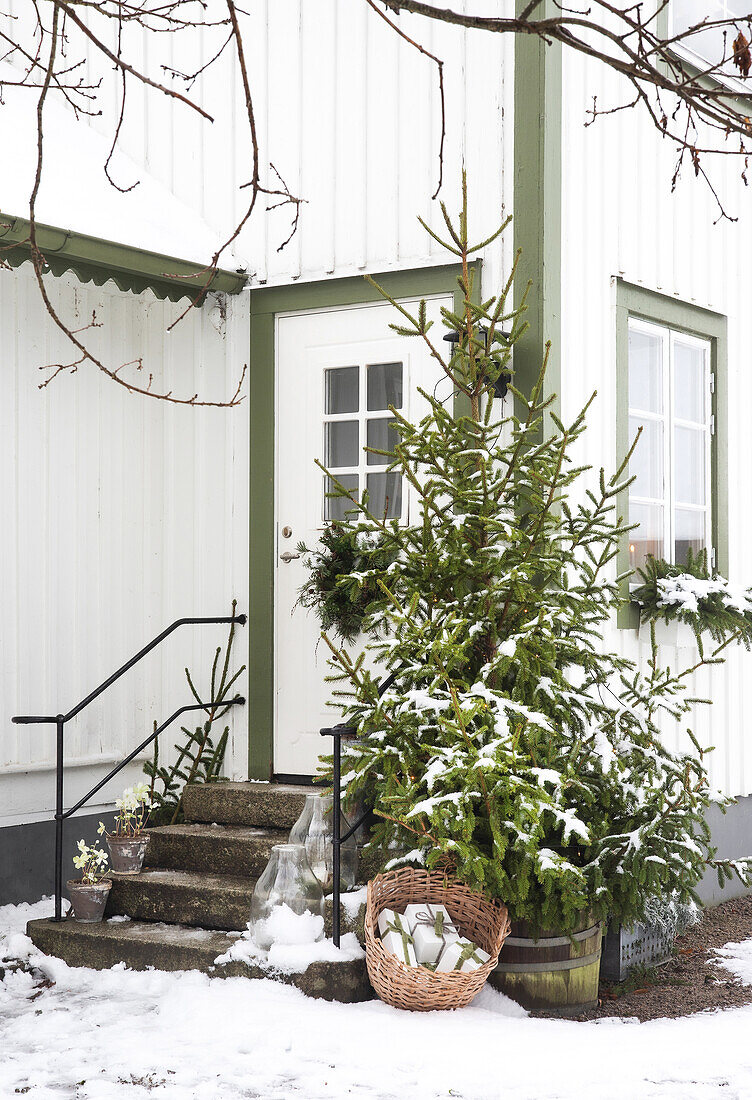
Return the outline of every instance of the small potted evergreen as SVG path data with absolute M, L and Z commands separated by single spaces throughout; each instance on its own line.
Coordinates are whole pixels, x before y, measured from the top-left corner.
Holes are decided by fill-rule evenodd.
M 106 878 L 108 857 L 106 853 L 96 845 L 89 846 L 82 838 L 78 843 L 78 854 L 73 857 L 73 864 L 81 873 L 81 878 L 67 881 L 67 887 L 71 902 L 73 920 L 82 923 L 96 923 L 102 920 L 112 882 Z
M 109 849 L 113 873 L 124 875 L 134 875 L 140 873 L 149 839 L 149 834 L 145 831 L 150 809 L 149 786 L 145 783 L 141 783 L 131 788 L 127 788 L 115 804 L 118 812 L 115 818 L 113 832 L 108 832 L 104 823 L 100 822 L 98 831 L 100 835 L 104 835 Z

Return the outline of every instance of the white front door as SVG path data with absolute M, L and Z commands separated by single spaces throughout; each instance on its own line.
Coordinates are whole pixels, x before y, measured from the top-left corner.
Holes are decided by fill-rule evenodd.
M 315 772 L 319 755 L 330 750 L 331 743 L 320 738 L 319 730 L 340 720 L 339 711 L 329 706 L 332 685 L 326 683 L 328 648 L 320 638 L 320 625 L 314 613 L 296 605 L 306 573 L 295 548 L 300 541 L 313 548 L 326 522 L 342 517 L 343 502 L 327 499 L 325 477 L 314 461 L 319 458 L 347 487 L 360 492 L 367 487 L 372 510 L 408 521 L 412 501 L 398 473 L 387 473 L 382 458 L 363 451 L 366 446 L 388 449 L 391 404 L 413 421 L 425 414 L 426 404 L 417 387 L 432 393 L 443 376 L 421 339 L 400 337 L 389 329 L 389 323 L 400 320 L 391 304 L 382 303 L 333 310 L 280 315 L 277 319 L 275 582 L 275 727 L 274 772 L 283 775 L 309 775 Z M 440 306 L 453 307 L 450 295 L 427 300 L 437 339 L 441 339 Z M 417 310 L 418 301 L 405 304 Z

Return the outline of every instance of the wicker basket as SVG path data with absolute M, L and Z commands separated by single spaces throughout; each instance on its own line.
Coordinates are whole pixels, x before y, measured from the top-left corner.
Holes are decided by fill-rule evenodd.
M 511 926 L 506 907 L 499 902 L 490 901 L 463 884 L 440 873 L 411 868 L 404 869 L 376 876 L 368 885 L 365 930 L 367 969 L 372 986 L 383 1001 L 397 1008 L 416 1011 L 457 1009 L 468 1005 L 483 986 L 489 974 L 497 965 L 499 953 Z M 377 923 L 380 912 L 387 907 L 402 912 L 407 904 L 420 902 L 446 905 L 461 934 L 475 943 L 490 955 L 489 961 L 472 972 L 434 972 L 422 966 L 410 967 L 385 950 L 378 935 Z

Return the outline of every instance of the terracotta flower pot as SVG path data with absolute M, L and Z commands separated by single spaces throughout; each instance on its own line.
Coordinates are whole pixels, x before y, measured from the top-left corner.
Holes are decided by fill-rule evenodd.
M 112 835 L 108 833 L 105 837 L 110 854 L 111 867 L 113 872 L 122 875 L 136 875 L 141 871 L 146 851 L 149 841 L 149 833 L 136 836 L 122 836 Z
M 95 884 L 84 883 L 80 880 L 68 880 L 67 887 L 72 906 L 72 915 L 74 920 L 81 923 L 97 923 L 102 921 L 105 908 L 112 883 L 108 880 L 103 880 Z

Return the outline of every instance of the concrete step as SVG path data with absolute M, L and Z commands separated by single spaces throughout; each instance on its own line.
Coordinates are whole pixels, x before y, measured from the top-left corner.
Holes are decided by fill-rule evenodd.
M 109 895 L 106 916 L 126 915 L 136 920 L 156 921 L 171 924 L 183 924 L 205 929 L 244 930 L 250 917 L 250 908 L 255 879 L 249 876 L 219 875 L 188 871 L 160 869 L 148 869 L 135 876 L 112 875 L 112 888 Z
M 245 825 L 188 824 L 156 827 L 149 829 L 150 841 L 146 856 L 146 865 L 151 868 L 204 872 L 241 877 L 258 877 L 266 867 L 273 845 L 286 842 L 288 837 L 287 831 L 264 830 Z
M 44 919 L 28 922 L 27 933 L 39 950 L 62 959 L 72 966 L 106 969 L 122 962 L 133 970 L 145 970 L 151 967 L 164 971 L 199 970 L 213 977 L 269 978 L 269 972 L 238 962 L 215 966 L 214 959 L 227 951 L 233 940 L 224 933 L 205 929 L 133 921 L 125 922 L 90 924 Z M 350 1003 L 370 999 L 373 995 L 368 979 L 364 960 L 345 963 L 313 963 L 301 974 L 273 974 L 276 980 L 295 986 L 310 996 Z
M 227 931 L 244 931 L 250 918 L 251 901 L 255 878 L 227 875 L 210 875 L 203 872 L 157 869 L 147 869 L 135 876 L 112 875 L 112 887 L 108 898 L 106 917 L 125 915 L 137 921 L 148 921 Z M 365 907 L 363 903 L 358 913 L 349 914 L 345 904 L 340 907 L 341 932 L 355 931 L 360 941 L 364 942 L 364 921 Z M 326 935 L 332 936 L 332 900 L 326 899 Z
M 225 825 L 242 825 L 265 829 L 289 830 L 298 818 L 303 808 L 306 795 L 311 792 L 311 787 L 255 782 L 218 782 L 210 784 L 188 785 L 184 788 L 183 803 L 186 820 L 190 823 L 215 823 Z

